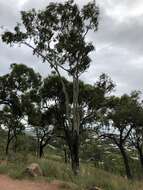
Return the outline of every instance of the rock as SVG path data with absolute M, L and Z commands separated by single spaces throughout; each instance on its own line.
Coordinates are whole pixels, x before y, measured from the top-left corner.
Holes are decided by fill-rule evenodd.
M 94 186 L 92 186 L 94 187 L 91 187 L 87 190 L 103 190 L 98 187 Z
M 8 161 L 6 160 L 0 160 L 0 165 L 7 165 L 8 163 Z
M 62 181 L 58 180 L 54 180 L 50 183 L 53 185 L 57 187 L 59 188 L 57 189 L 66 189 L 70 190 L 75 189 L 75 190 L 79 189 L 77 185 L 71 182 Z
M 43 176 L 43 173 L 39 165 L 40 164 L 34 163 L 31 164 L 26 168 L 24 173 L 29 175 L 30 176 L 35 177 L 39 176 Z

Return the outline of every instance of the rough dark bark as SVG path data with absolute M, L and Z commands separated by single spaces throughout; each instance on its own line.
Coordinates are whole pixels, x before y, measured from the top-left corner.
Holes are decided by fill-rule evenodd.
M 72 169 L 74 173 L 74 175 L 78 175 L 79 173 L 80 168 L 79 167 L 79 134 L 75 131 L 72 143 L 71 152 L 71 161 Z
M 6 149 L 5 152 L 7 158 L 9 151 L 10 140 L 8 140 L 6 145 Z
M 64 158 L 66 165 L 68 162 L 68 156 L 66 148 L 64 150 Z
M 43 152 L 44 146 L 40 145 L 39 150 L 39 158 L 42 158 L 44 151 Z
M 18 143 L 17 145 L 18 136 L 17 138 L 16 127 L 14 130 L 14 141 L 13 150 L 16 154 L 17 150 L 17 149 Z
M 9 128 L 7 136 L 7 141 L 5 151 L 6 157 L 7 157 L 9 152 L 9 148 L 11 141 L 13 138 L 11 135 L 11 130 Z
M 79 134 L 75 131 L 70 131 L 65 128 L 65 139 L 69 148 L 70 154 L 71 164 L 72 170 L 74 174 L 74 175 L 78 175 L 79 171 L 79 145 L 80 143 L 79 138 Z
M 15 136 L 14 144 L 13 149 L 15 153 L 17 152 L 17 148 L 18 144 L 17 143 L 17 136 Z
M 47 138 L 45 141 L 44 139 L 46 135 L 49 135 L 45 133 L 41 139 L 39 139 L 38 152 L 38 158 L 42 158 L 44 154 L 44 149 L 51 139 L 51 137 L 47 137 Z
M 126 174 L 128 179 L 132 179 L 131 169 L 130 169 L 128 157 L 124 148 L 121 144 L 119 147 L 121 154 L 123 158 L 124 163 L 126 171 Z
M 143 153 L 142 148 L 138 147 L 137 148 L 139 156 L 140 163 L 143 170 Z

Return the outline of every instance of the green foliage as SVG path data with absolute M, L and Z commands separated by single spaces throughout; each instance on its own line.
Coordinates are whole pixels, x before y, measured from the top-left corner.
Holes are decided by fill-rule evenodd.
M 0 174 L 8 174 L 9 170 L 9 168 L 6 164 L 2 164 L 1 166 L 0 164 Z
M 96 2 L 91 2 L 86 5 L 81 9 L 74 2 L 69 0 L 64 3 L 51 3 L 43 10 L 36 11 L 35 9 L 28 11 L 22 11 L 21 16 L 22 24 L 26 31 L 21 30 L 21 24 L 19 24 L 14 28 L 14 32 L 6 31 L 2 36 L 2 40 L 8 44 L 19 43 L 24 44 L 33 49 L 33 53 L 37 55 L 42 57 L 43 61 L 48 61 L 52 68 L 56 66 L 60 66 L 68 63 L 69 68 L 65 70 L 70 74 L 76 73 L 77 68 L 79 73 L 85 71 L 89 67 L 90 59 L 88 55 L 94 49 L 93 45 L 89 42 L 85 42 L 85 37 L 90 30 L 96 31 L 98 26 L 98 19 L 99 11 L 95 3 Z M 32 39 L 34 46 L 27 43 L 27 39 Z

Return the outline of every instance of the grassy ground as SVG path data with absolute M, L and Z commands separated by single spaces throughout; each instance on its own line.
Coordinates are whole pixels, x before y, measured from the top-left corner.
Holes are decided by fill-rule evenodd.
M 0 165 L 0 173 L 4 174 L 8 174 L 10 177 L 15 178 L 22 179 L 26 177 L 23 172 L 25 167 L 30 163 L 35 162 L 39 163 L 43 171 L 44 175 L 44 177 L 42 177 L 42 180 L 47 180 L 49 181 L 58 180 L 62 181 L 61 186 L 62 189 L 69 189 L 73 190 L 75 189 L 82 190 L 87 189 L 90 187 L 95 186 L 99 187 L 104 190 L 143 190 L 143 183 L 136 181 L 129 181 L 122 177 L 116 176 L 102 170 L 96 168 L 90 164 L 81 164 L 81 172 L 79 176 L 78 177 L 74 177 L 72 173 L 69 165 L 62 164 L 64 163 L 62 162 L 60 157 L 56 156 L 51 156 L 47 159 L 37 160 L 36 159 L 31 157 L 26 159 L 21 158 L 23 160 L 17 159 L 17 160 L 13 162 L 9 162 L 7 165 L 5 164 Z M 39 178 L 35 180 L 41 180 L 41 178 Z

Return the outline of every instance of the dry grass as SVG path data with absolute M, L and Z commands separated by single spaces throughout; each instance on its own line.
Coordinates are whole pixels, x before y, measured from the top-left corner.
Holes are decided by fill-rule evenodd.
M 48 160 L 41 159 L 43 160 L 34 160 L 34 162 L 38 162 L 42 169 L 45 176 L 41 179 L 51 181 L 56 180 L 61 182 L 61 184 L 60 188 L 63 189 L 70 190 L 70 189 L 74 190 L 78 189 L 79 190 L 85 190 L 89 188 L 90 187 L 95 186 L 99 187 L 104 190 L 143 190 L 143 182 L 135 181 L 130 181 L 122 177 L 114 175 L 99 169 L 97 169 L 93 166 L 88 164 L 82 164 L 81 167 L 81 172 L 80 174 L 77 178 L 73 175 L 69 165 L 66 165 L 59 161 Z M 0 173 L 8 174 L 9 175 L 14 178 L 22 179 L 24 177 L 23 174 L 23 170 L 25 169 L 26 165 L 32 162 L 33 160 L 34 159 L 30 158 L 27 163 L 23 164 L 22 160 L 15 163 L 8 163 L 8 165 L 4 164 L 0 165 Z

